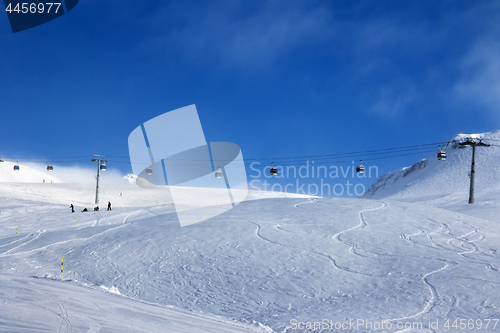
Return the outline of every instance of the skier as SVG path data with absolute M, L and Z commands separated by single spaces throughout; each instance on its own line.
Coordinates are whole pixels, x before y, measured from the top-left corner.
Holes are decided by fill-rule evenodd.
M 111 209 L 111 202 L 108 202 L 108 205 L 107 210 L 110 211 Z
M 87 208 L 85 208 L 81 211 L 84 212 L 88 212 Z
M 72 209 L 72 213 L 74 213 L 75 212 L 73 204 L 71 204 L 70 207 Z
M 99 211 L 99 206 L 95 206 L 97 207 L 94 207 L 94 211 Z

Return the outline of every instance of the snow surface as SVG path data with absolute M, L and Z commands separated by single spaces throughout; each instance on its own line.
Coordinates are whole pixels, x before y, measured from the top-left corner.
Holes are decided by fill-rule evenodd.
M 227 332 L 251 332 L 258 331 L 257 327 L 236 323 L 228 323 L 222 319 L 207 318 L 202 315 L 188 313 L 166 306 L 161 306 L 107 293 L 94 286 L 88 286 L 82 287 L 70 281 L 56 283 L 54 279 L 32 277 L 24 278 L 19 277 L 13 278 L 1 275 L 0 280 L 1 299 L 3 303 L 0 307 L 2 312 L 0 326 L 1 332 L 157 332 L 208 332 L 212 333 Z
M 91 208 L 94 197 L 94 186 L 83 184 L 51 184 L 3 183 L 0 188 L 0 331 L 119 332 L 369 332 L 439 332 L 456 330 L 443 328 L 447 320 L 464 319 L 482 323 L 482 328 L 457 330 L 462 332 L 498 332 L 500 325 L 485 328 L 487 319 L 500 319 L 500 246 L 498 219 L 500 195 L 494 184 L 483 191 L 478 184 L 477 204 L 467 205 L 462 192 L 440 193 L 434 188 L 432 193 L 415 191 L 424 187 L 420 182 L 433 186 L 423 171 L 412 179 L 414 197 L 394 191 L 382 200 L 327 198 L 271 198 L 275 193 L 251 193 L 246 201 L 223 214 L 204 222 L 181 228 L 167 190 L 145 190 L 127 182 L 112 184 L 103 179 L 101 200 L 113 202 L 113 211 L 80 213 L 83 207 Z M 292 323 L 323 323 L 324 319 L 333 323 L 366 322 L 392 324 L 392 329 L 368 329 L 364 326 L 342 330 L 326 329 L 299 329 Z M 452 172 L 458 172 L 460 159 L 451 157 L 444 164 L 429 163 L 436 171 L 443 165 Z M 398 323 L 422 323 L 422 330 L 397 328 Z M 60 281 L 60 259 L 64 257 L 64 282 Z M 68 207 L 71 202 L 78 207 L 73 215 Z M 439 323 L 439 329 L 429 328 L 429 321 Z M 425 171 L 437 181 L 441 177 Z

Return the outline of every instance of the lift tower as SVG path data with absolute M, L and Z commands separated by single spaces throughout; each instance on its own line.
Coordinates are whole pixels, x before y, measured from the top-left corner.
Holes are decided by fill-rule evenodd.
M 99 185 L 100 169 L 101 163 L 103 163 L 107 162 L 104 158 L 106 157 L 103 155 L 93 155 L 94 157 L 95 158 L 91 160 L 94 161 L 92 162 L 97 161 L 97 168 L 96 187 L 96 191 L 95 204 L 98 204 L 99 200 L 98 195 L 99 197 Z
M 468 145 L 472 146 L 472 161 L 471 166 L 470 181 L 469 204 L 475 203 L 474 202 L 474 193 L 475 171 L 475 157 L 476 147 L 479 146 L 489 147 L 490 145 L 482 142 L 482 139 L 477 139 L 468 137 L 466 141 L 458 144 L 462 146 L 466 146 Z

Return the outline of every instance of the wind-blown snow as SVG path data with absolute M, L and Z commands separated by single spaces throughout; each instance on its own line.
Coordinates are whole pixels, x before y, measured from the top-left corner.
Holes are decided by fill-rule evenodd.
M 131 184 L 135 184 L 136 182 L 137 176 L 133 174 L 127 174 L 127 175 L 123 177 L 124 181 L 125 181 Z
M 34 169 L 24 164 L 8 161 L 0 162 L 0 183 L 43 183 L 45 180 L 45 183 L 62 183 L 63 181 L 56 177 L 50 172 L 45 172 Z M 13 169 L 16 164 L 20 166 L 20 168 L 17 172 Z

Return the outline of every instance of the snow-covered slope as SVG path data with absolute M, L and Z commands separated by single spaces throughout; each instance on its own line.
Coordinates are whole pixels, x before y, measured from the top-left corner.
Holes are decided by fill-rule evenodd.
M 45 180 L 45 183 L 63 183 L 63 181 L 54 176 L 49 172 L 42 172 L 34 169 L 25 165 L 14 162 L 9 161 L 0 162 L 0 183 L 43 183 Z M 14 167 L 17 163 L 20 167 L 19 171 L 14 171 Z
M 14 183 L 5 183 L 0 186 L 0 197 L 5 197 L 44 203 L 68 205 L 73 204 L 79 207 L 90 207 L 94 205 L 95 199 L 95 184 L 52 184 L 47 182 L 38 184 Z M 108 201 L 112 203 L 113 207 L 146 207 L 166 205 L 171 205 L 173 201 L 169 191 L 169 187 L 165 187 L 157 189 L 146 189 L 138 187 L 137 185 L 125 182 L 109 182 L 102 178 L 100 183 L 99 200 L 102 205 L 106 205 Z M 294 198 L 311 198 L 307 195 L 279 192 L 263 191 L 249 191 L 246 200 L 257 200 L 267 198 L 277 198 L 281 197 Z M 207 197 L 197 192 L 197 202 L 202 203 L 212 202 L 213 198 Z M 186 201 L 194 201 L 187 197 L 194 194 L 188 189 L 185 189 Z
M 460 194 L 464 197 L 468 198 L 469 182 L 469 176 L 471 165 L 472 147 L 461 147 L 457 144 L 465 140 L 466 135 L 459 134 L 448 141 L 443 148 L 447 155 L 446 161 L 439 161 L 435 155 L 420 161 L 410 167 L 406 167 L 396 171 L 385 174 L 369 189 L 363 197 L 376 199 L 387 198 L 393 199 L 420 198 L 426 199 L 449 194 Z M 500 191 L 500 143 L 500 130 L 481 134 L 469 134 L 469 136 L 482 138 L 484 142 L 496 145 L 489 147 L 477 147 L 476 152 L 476 184 L 475 188 L 477 196 L 486 193 Z
M 91 286 L 82 287 L 72 281 L 57 283 L 52 279 L 29 277 L 25 278 L 0 275 L 0 299 L 6 303 L 0 305 L 2 316 L 0 324 L 0 331 L 9 333 L 20 332 L 107 332 L 134 333 L 141 332 L 150 333 L 154 332 L 235 333 L 265 332 L 254 325 L 229 321 L 219 318 L 210 318 L 165 306 L 143 302 L 122 296 L 118 293 L 114 293 L 103 286 L 99 287 Z
M 66 204 L 56 204 L 63 197 L 92 196 L 92 189 L 78 188 L 71 184 L 52 184 L 58 191 L 41 187 L 36 190 L 52 204 L 45 204 L 22 197 L 27 189 L 40 184 L 16 184 L 0 195 L 0 331 L 13 332 L 29 331 L 152 332 L 215 332 L 262 331 L 287 332 L 367 332 L 366 323 L 393 328 L 373 330 L 379 332 L 404 331 L 398 324 L 422 325 L 422 329 L 404 332 L 442 332 L 447 319 L 467 318 L 483 325 L 479 332 L 494 332 L 493 323 L 485 330 L 486 320 L 499 318 L 500 300 L 500 240 L 496 211 L 481 218 L 409 202 L 354 199 L 300 199 L 280 198 L 246 201 L 226 213 L 201 223 L 181 228 L 172 205 L 163 203 L 140 207 L 126 207 L 104 211 L 72 214 Z M 64 257 L 64 282 L 60 281 L 60 259 Z M 428 322 L 439 322 L 439 329 L 428 329 Z M 306 325 L 315 325 L 316 329 L 305 330 Z M 342 325 L 346 329 L 335 330 L 335 325 Z

